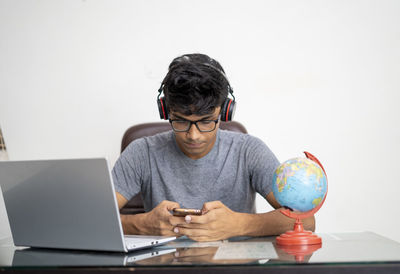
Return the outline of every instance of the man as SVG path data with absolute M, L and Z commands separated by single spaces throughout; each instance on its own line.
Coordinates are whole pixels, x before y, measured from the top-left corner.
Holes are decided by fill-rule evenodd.
M 229 120 L 233 114 L 235 101 L 228 98 L 232 91 L 223 69 L 217 61 L 203 54 L 187 54 L 174 59 L 160 88 L 159 95 L 164 92 L 165 97 L 158 98 L 160 116 L 170 121 L 173 130 L 133 141 L 124 151 L 116 163 L 112 173 L 115 185 L 118 204 L 120 209 L 135 195 L 141 191 L 146 213 L 133 215 L 120 215 L 125 234 L 141 234 L 185 236 L 197 241 L 211 241 L 224 239 L 236 236 L 253 236 L 276 235 L 293 228 L 293 221 L 276 210 L 262 214 L 255 214 L 255 192 L 259 193 L 276 209 L 280 207 L 271 190 L 273 173 L 279 163 L 275 156 L 262 141 L 247 134 L 236 133 L 218 129 L 222 120 Z M 185 217 L 176 217 L 171 214 L 172 209 L 179 208 L 202 208 L 203 215 L 199 216 L 189 215 Z M 314 217 L 304 220 L 305 229 L 314 230 Z

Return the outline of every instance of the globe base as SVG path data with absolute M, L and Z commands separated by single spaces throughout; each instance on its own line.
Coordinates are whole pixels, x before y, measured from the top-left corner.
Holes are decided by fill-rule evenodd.
M 276 244 L 286 246 L 291 245 L 318 245 L 322 244 L 322 239 L 318 236 L 314 234 L 310 231 L 304 230 L 303 225 L 301 221 L 301 219 L 296 219 L 296 221 L 294 225 L 294 229 L 292 230 L 282 234 L 276 238 Z

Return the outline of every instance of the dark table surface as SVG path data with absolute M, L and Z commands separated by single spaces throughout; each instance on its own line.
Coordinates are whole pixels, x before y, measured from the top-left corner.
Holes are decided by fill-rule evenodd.
M 332 233 L 318 234 L 322 239 L 322 245 L 289 247 L 285 248 L 276 245 L 274 237 L 248 238 L 244 237 L 215 242 L 194 242 L 186 238 L 181 238 L 160 247 L 138 251 L 126 254 L 119 253 L 39 249 L 15 247 L 10 239 L 0 240 L 0 272 L 11 273 L 39 273 L 63 272 L 84 273 L 103 272 L 122 273 L 134 271 L 138 273 L 193 273 L 202 272 L 215 273 L 314 273 L 322 271 L 326 273 L 375 273 L 380 270 L 386 273 L 400 273 L 400 243 L 391 240 L 371 232 L 354 232 L 352 233 Z

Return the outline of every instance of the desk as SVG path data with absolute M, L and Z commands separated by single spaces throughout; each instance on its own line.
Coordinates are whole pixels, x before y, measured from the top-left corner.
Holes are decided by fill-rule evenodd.
M 194 242 L 188 239 L 182 238 L 160 247 L 139 251 L 127 254 L 96 252 L 68 251 L 41 249 L 24 249 L 5 244 L 0 245 L 0 273 L 98 273 L 126 273 L 130 272 L 141 273 L 285 273 L 376 273 L 380 272 L 389 273 L 400 273 L 400 244 L 371 232 L 359 232 L 357 233 L 341 233 L 319 234 L 322 238 L 323 242 L 321 247 L 316 247 L 314 251 L 310 250 L 302 255 L 292 255 L 295 251 L 286 251 L 275 244 L 275 237 L 249 238 L 236 238 L 224 241 L 205 243 Z

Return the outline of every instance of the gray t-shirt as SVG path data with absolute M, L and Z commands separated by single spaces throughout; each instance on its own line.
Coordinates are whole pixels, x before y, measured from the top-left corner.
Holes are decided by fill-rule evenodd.
M 204 157 L 194 160 L 186 156 L 177 145 L 173 131 L 164 132 L 150 137 L 141 138 L 134 141 L 125 149 L 113 168 L 112 173 L 116 191 L 129 200 L 140 191 L 142 196 L 145 210 L 149 211 L 155 207 L 164 200 L 168 200 L 178 202 L 182 208 L 201 208 L 205 202 L 219 200 L 233 211 L 255 213 L 255 192 L 260 193 L 264 198 L 272 189 L 272 181 L 273 173 L 279 164 L 278 160 L 266 145 L 259 139 L 250 135 L 228 131 L 218 129 L 216 141 L 211 151 Z

